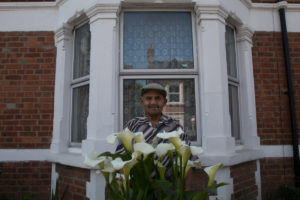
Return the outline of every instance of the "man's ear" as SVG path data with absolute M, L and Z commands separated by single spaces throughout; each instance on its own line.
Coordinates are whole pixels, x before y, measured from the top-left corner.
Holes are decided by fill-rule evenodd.
M 168 100 L 169 99 L 165 98 L 165 106 L 167 104 Z
M 143 98 L 141 96 L 139 100 L 142 105 L 143 103 Z

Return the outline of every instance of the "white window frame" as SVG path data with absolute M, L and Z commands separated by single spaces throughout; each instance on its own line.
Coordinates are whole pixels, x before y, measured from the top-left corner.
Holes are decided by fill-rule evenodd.
M 124 79 L 190 79 L 194 79 L 195 89 L 195 100 L 196 114 L 197 140 L 192 142 L 192 144 L 197 145 L 201 145 L 202 143 L 201 127 L 200 110 L 199 85 L 199 74 L 197 46 L 197 38 L 196 23 L 195 14 L 193 9 L 182 8 L 180 9 L 176 8 L 156 9 L 134 9 L 126 8 L 128 9 L 123 9 L 120 15 L 120 64 L 119 68 L 120 84 L 120 120 L 119 127 L 121 131 L 123 128 L 123 93 L 124 95 L 123 87 L 123 83 Z M 123 42 L 124 14 L 126 12 L 136 12 L 191 12 L 191 19 L 193 47 L 193 53 L 194 69 L 124 69 L 123 66 Z
M 230 98 L 229 93 L 229 86 L 233 86 L 237 87 L 238 97 L 238 105 L 236 105 L 237 107 L 239 116 L 238 117 L 238 126 L 239 124 L 238 134 L 239 138 L 236 138 L 234 137 L 232 127 L 231 128 L 231 136 L 235 138 L 236 144 L 240 145 L 242 143 L 241 123 L 241 112 L 240 105 L 241 99 L 240 94 L 241 96 L 240 87 L 240 80 L 238 56 L 238 52 L 236 36 L 236 27 L 229 23 L 228 22 L 225 26 L 226 29 L 226 25 L 227 26 L 233 30 L 233 34 L 235 46 L 234 52 L 235 54 L 235 61 L 236 73 L 236 77 L 230 76 L 228 72 L 227 74 L 228 80 L 228 97 Z M 226 66 L 228 63 L 227 61 Z M 229 100 L 230 103 L 230 99 Z M 225 41 L 226 43 L 226 40 Z
M 80 148 L 81 146 L 81 142 L 72 142 L 72 127 L 73 107 L 73 92 L 75 88 L 78 88 L 82 86 L 89 86 L 89 84 L 90 74 L 74 79 L 73 80 L 74 70 L 74 66 L 75 48 L 75 44 L 76 32 L 77 31 L 75 30 L 90 22 L 87 20 L 83 20 L 85 21 L 82 21 L 75 26 L 74 27 L 72 33 L 73 31 L 72 46 L 72 54 L 71 77 L 71 81 L 70 85 L 71 89 L 70 104 L 70 108 L 69 127 L 68 141 L 70 149 L 71 148 L 76 148 L 76 147 Z

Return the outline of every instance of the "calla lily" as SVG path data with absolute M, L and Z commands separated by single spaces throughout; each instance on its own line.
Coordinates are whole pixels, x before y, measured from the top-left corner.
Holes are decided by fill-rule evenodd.
M 182 146 L 182 142 L 180 138 L 180 136 L 182 133 L 182 129 L 180 129 L 175 131 L 169 132 L 158 133 L 157 136 L 158 137 L 162 139 L 167 139 L 174 145 L 176 149 L 178 149 Z
M 132 148 L 131 143 L 132 145 L 132 139 L 134 138 L 134 134 L 130 130 L 126 128 L 125 130 L 119 133 L 114 133 L 108 136 L 107 137 L 106 139 L 109 144 L 115 144 L 116 138 L 118 138 L 124 146 L 125 150 L 128 152 L 132 152 Z
M 197 156 L 201 154 L 202 152 L 203 154 L 203 149 L 201 147 L 191 146 L 190 147 L 192 155 Z
M 156 155 L 160 158 L 167 154 L 169 150 L 170 151 L 174 151 L 175 150 L 175 146 L 173 144 L 169 143 L 162 143 L 158 144 L 158 145 L 155 150 Z
M 201 168 L 201 162 L 197 160 L 193 161 L 188 160 L 185 171 L 185 178 L 188 172 L 191 167 L 194 167 L 198 169 Z
M 98 154 L 94 152 L 90 153 L 86 155 L 85 154 L 84 164 L 87 166 L 92 168 L 96 166 L 100 163 L 105 161 L 106 157 L 98 157 Z
M 145 160 L 147 156 L 152 153 L 156 151 L 155 150 L 150 144 L 144 142 L 142 143 L 138 143 L 134 144 L 134 150 L 137 152 L 141 152 L 143 155 Z
M 183 163 L 183 167 L 184 167 L 186 166 L 191 154 L 191 151 L 190 146 L 184 145 L 182 146 L 178 149 L 178 151 L 182 158 Z
M 144 137 L 143 132 L 138 132 L 134 133 L 134 140 L 138 143 L 145 142 L 145 141 Z
M 138 162 L 135 158 L 134 158 L 130 160 L 124 164 L 123 170 L 126 182 L 128 182 L 129 178 L 130 171 L 133 166 Z
M 115 170 L 119 170 L 123 168 L 123 167 L 126 163 L 126 160 L 125 162 L 120 158 L 119 157 L 117 158 L 112 161 L 111 162 L 112 166 Z
M 216 173 L 219 168 L 223 168 L 225 166 L 221 163 L 218 164 L 213 166 L 207 167 L 203 170 L 208 174 L 209 177 L 208 186 L 211 186 L 213 183 Z

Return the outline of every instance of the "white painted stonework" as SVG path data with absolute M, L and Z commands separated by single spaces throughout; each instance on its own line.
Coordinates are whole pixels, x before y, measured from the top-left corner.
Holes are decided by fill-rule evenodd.
M 204 166 L 212 165 L 221 162 L 227 166 L 217 174 L 216 180 L 232 183 L 229 166 L 252 160 L 256 160 L 265 157 L 292 157 L 292 146 L 261 146 L 257 135 L 256 112 L 253 74 L 252 53 L 252 36 L 255 31 L 280 31 L 280 24 L 278 10 L 282 6 L 286 8 L 287 26 L 289 32 L 300 32 L 300 26 L 298 22 L 300 18 L 300 5 L 285 2 L 278 4 L 255 4 L 248 0 L 84 0 L 61 0 L 51 3 L 0 3 L 0 31 L 55 31 L 55 44 L 57 48 L 56 69 L 54 118 L 53 127 L 53 138 L 50 150 L 0 150 L 0 161 L 12 161 L 45 160 L 78 167 L 83 167 L 83 154 L 93 151 L 99 152 L 108 151 L 113 151 L 115 147 L 107 144 L 105 139 L 108 134 L 119 131 L 120 123 L 120 78 L 120 62 L 122 53 L 120 49 L 121 33 L 120 28 L 122 24 L 121 14 L 124 9 L 146 9 L 157 10 L 185 8 L 191 10 L 195 19 L 194 28 L 196 33 L 195 52 L 197 59 L 197 66 L 199 95 L 196 100 L 199 107 L 201 126 L 199 131 L 204 152 L 201 158 Z M 71 84 L 73 48 L 73 28 L 84 20 L 88 20 L 90 24 L 91 40 L 89 115 L 87 125 L 87 139 L 83 141 L 81 147 L 73 148 L 69 147 L 70 121 Z M 237 29 L 237 42 L 238 64 L 240 68 L 241 108 L 242 145 L 236 145 L 235 140 L 231 135 L 230 119 L 228 105 L 228 83 L 226 61 L 225 36 L 225 25 L 229 20 Z M 98 199 L 104 199 L 104 179 L 91 170 L 91 180 L 87 185 L 87 195 L 91 200 Z M 229 199 L 234 187 L 218 188 L 218 199 Z M 261 183 L 258 171 L 256 175 L 257 184 Z

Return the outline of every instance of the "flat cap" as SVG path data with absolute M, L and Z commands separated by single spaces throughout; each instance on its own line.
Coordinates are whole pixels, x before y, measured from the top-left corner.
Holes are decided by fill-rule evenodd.
M 165 98 L 167 94 L 167 93 L 163 86 L 159 85 L 161 84 L 154 83 L 150 83 L 146 85 L 141 89 L 141 96 L 143 96 L 146 92 L 150 90 L 154 90 L 160 92 Z

